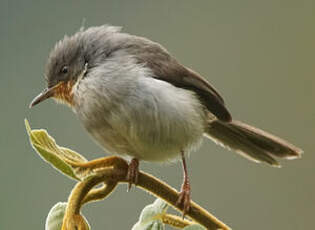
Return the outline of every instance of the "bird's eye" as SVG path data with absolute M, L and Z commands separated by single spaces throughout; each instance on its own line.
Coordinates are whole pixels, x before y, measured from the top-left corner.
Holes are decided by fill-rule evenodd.
M 64 74 L 68 73 L 68 66 L 63 66 L 61 70 L 62 73 Z

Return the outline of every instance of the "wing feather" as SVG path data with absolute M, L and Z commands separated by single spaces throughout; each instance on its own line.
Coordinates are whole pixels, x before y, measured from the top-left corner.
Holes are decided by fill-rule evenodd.
M 230 122 L 232 119 L 231 114 L 225 106 L 223 99 L 215 88 L 205 79 L 195 72 L 183 66 L 173 57 L 169 54 L 167 50 L 157 43 L 156 43 L 144 38 L 134 36 L 125 46 L 129 53 L 133 55 L 137 60 L 138 62 L 147 66 L 152 70 L 155 78 L 168 82 L 174 86 L 184 88 L 188 90 L 194 91 L 206 108 L 220 120 L 226 122 Z

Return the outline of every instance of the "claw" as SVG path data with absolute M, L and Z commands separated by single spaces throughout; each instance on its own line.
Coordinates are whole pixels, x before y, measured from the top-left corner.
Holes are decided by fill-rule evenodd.
M 139 169 L 139 160 L 135 158 L 133 158 L 129 164 L 128 168 L 127 179 L 128 183 L 128 187 L 127 191 L 130 191 L 132 184 L 138 185 Z
M 182 184 L 181 192 L 179 193 L 179 197 L 176 203 L 177 206 L 181 207 L 183 212 L 183 217 L 182 215 L 183 219 L 185 216 L 189 211 L 191 206 L 190 203 L 190 186 L 188 182 L 184 182 L 183 186 Z

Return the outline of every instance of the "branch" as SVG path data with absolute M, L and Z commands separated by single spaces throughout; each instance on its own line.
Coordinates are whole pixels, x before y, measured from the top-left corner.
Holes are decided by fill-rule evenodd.
M 103 165 L 107 167 L 98 169 L 96 174 L 87 178 L 84 180 L 76 184 L 69 197 L 68 201 L 68 205 L 64 219 L 62 230 L 83 229 L 82 225 L 74 223 L 80 219 L 80 210 L 82 205 L 88 202 L 105 198 L 115 188 L 117 183 L 127 183 L 126 178 L 128 165 L 127 162 L 122 163 L 124 160 L 118 157 L 111 157 L 107 158 L 101 158 L 104 160 L 97 160 L 98 164 Z M 137 186 L 162 199 L 179 211 L 182 211 L 182 207 L 177 206 L 176 204 L 179 194 L 175 189 L 151 175 L 141 171 L 139 174 L 139 178 Z M 211 230 L 220 229 L 230 229 L 230 228 L 207 211 L 191 200 L 191 207 L 187 215 L 188 216 L 198 223 Z M 92 188 L 101 183 L 105 183 L 104 187 L 96 189 Z M 111 161 L 112 165 L 106 163 L 107 159 Z M 91 166 L 88 162 L 85 167 Z M 94 169 L 98 166 L 93 165 Z

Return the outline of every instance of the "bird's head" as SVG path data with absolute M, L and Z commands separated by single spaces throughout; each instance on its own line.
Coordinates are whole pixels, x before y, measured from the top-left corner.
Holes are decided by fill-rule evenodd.
M 34 98 L 30 105 L 32 107 L 37 104 L 51 97 L 61 102 L 72 106 L 74 102 L 73 101 L 73 88 L 78 81 L 83 78 L 87 71 L 88 62 L 84 50 L 84 45 L 82 37 L 82 32 L 79 32 L 74 35 L 70 37 L 66 36 L 62 40 L 57 43 L 51 52 L 48 58 L 46 65 L 45 73 L 45 77 L 47 81 L 47 88 L 42 91 L 39 95 Z
M 46 64 L 45 77 L 47 81 L 47 88 L 34 98 L 29 107 L 31 107 L 51 97 L 63 103 L 73 106 L 74 104 L 73 89 L 80 80 L 88 74 L 88 70 L 97 66 L 105 60 L 112 52 L 116 50 L 120 42 L 115 42 L 115 34 L 120 31 L 121 28 L 107 25 L 102 25 L 104 26 L 92 27 L 85 30 L 82 29 L 70 37 L 66 36 L 56 44 L 50 53 Z

